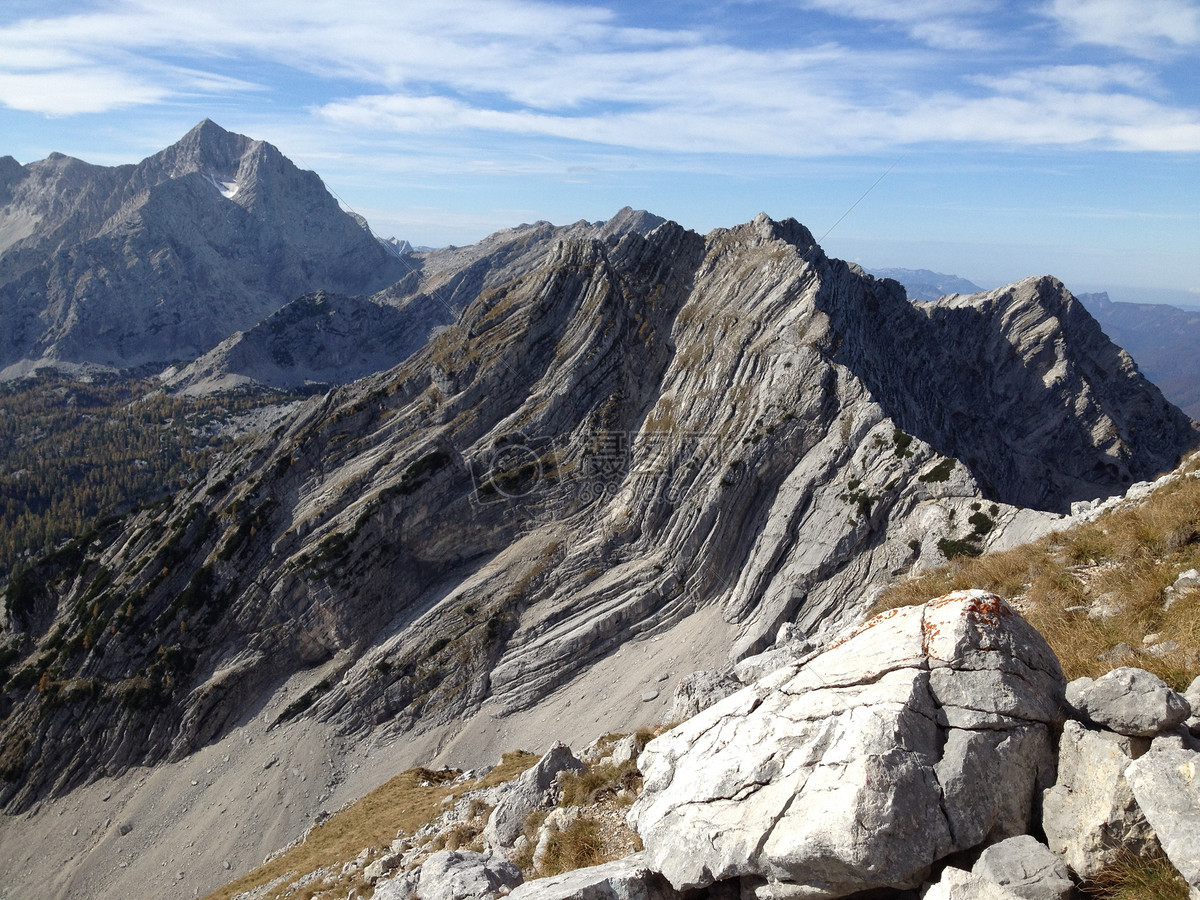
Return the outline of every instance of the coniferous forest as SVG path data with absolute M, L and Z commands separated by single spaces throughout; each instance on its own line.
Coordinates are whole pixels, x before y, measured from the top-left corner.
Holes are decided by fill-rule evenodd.
M 0 383 L 0 581 L 20 570 L 23 562 L 91 529 L 101 520 L 155 500 L 202 476 L 214 456 L 235 442 L 223 425 L 232 417 L 294 397 L 269 393 L 224 394 L 218 397 L 177 397 L 159 391 L 154 381 L 116 375 L 101 375 L 84 382 L 44 369 L 36 377 Z

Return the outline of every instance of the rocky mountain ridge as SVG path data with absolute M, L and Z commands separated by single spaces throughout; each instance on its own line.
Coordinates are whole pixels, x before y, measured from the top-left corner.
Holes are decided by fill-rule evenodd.
M 299 298 L 246 332 L 235 333 L 199 359 L 161 373 L 165 388 L 193 394 L 208 394 L 236 387 L 262 387 L 284 390 L 305 386 L 342 384 L 394 367 L 426 343 L 434 332 L 453 323 L 467 304 L 485 290 L 492 290 L 542 259 L 545 239 L 563 231 L 544 221 L 503 230 L 470 247 L 415 251 L 409 246 L 383 242 L 401 260 L 406 276 L 368 298 Z M 645 233 L 664 221 L 659 217 L 626 208 L 606 222 L 578 222 L 566 230 L 605 236 L 635 229 Z
M 764 648 L 784 622 L 810 634 L 854 620 L 870 588 L 918 565 L 1028 536 L 1055 520 L 1018 505 L 1058 511 L 1169 467 L 1196 435 L 1056 281 L 1043 277 L 983 295 L 914 306 L 899 289 L 825 256 L 802 225 L 766 219 L 703 236 L 627 211 L 606 225 L 528 226 L 425 267 L 425 287 L 466 302 L 463 315 L 399 368 L 314 399 L 274 434 L 225 461 L 171 504 L 137 514 L 79 557 L 45 562 L 23 601 L 49 608 L 50 632 L 25 636 L 5 692 L 3 800 L 15 809 L 130 765 L 183 758 L 222 734 L 285 678 L 316 666 L 328 673 L 278 716 L 277 727 L 312 716 L 346 736 L 449 728 L 484 705 L 500 716 L 534 707 L 575 671 L 705 610 L 717 609 L 736 632 L 734 659 Z
M 609 661 L 687 627 L 715 635 L 688 668 L 743 658 L 767 647 L 783 625 L 819 639 L 860 618 L 876 589 L 903 573 L 963 553 L 1020 541 L 1054 526 L 1067 509 L 1169 468 L 1197 435 L 1056 280 L 1040 277 L 988 293 L 915 305 L 900 288 L 827 256 L 800 223 L 766 218 L 701 236 L 646 213 L 624 210 L 606 223 L 521 225 L 471 247 L 432 252 L 373 303 L 437 303 L 453 320 L 401 365 L 310 400 L 276 430 L 228 457 L 169 502 L 139 512 L 41 561 L 5 603 L 33 610 L 44 627 L 26 633 L 4 618 L 7 655 L 0 735 L 0 799 L 14 812 L 73 796 L 100 776 L 181 766 L 253 726 L 258 740 L 319 733 L 333 773 L 355 748 L 396 741 L 453 752 L 468 735 L 534 715 L 577 678 L 606 678 L 630 691 Z M 231 795 L 226 802 L 250 816 L 252 797 Z M 248 753 L 227 763 L 231 769 L 265 763 Z
M 1194 419 L 1200 419 L 1200 400 L 1196 385 L 1200 383 L 1195 361 L 1200 358 L 1200 311 L 1159 303 L 1112 302 L 1107 293 L 1078 293 L 1077 298 L 1097 320 L 1107 335 L 1134 358 L 1142 372 L 1161 389 L 1167 398 Z M 903 285 L 910 299 L 918 301 L 933 301 L 952 293 L 969 294 L 983 291 L 977 285 L 961 277 L 922 269 L 876 268 L 868 271 L 876 277 L 896 280 Z
M 427 296 L 415 299 L 401 308 L 358 298 L 318 291 L 289 302 L 250 329 L 234 333 L 197 360 L 160 372 L 160 381 L 167 390 L 189 394 L 209 394 L 240 389 L 270 388 L 278 390 L 313 389 L 343 384 L 393 367 L 424 345 L 434 328 L 450 323 L 453 311 Z
M 372 293 L 396 281 L 408 270 L 365 229 L 361 220 L 342 211 L 314 173 L 300 171 L 272 145 L 228 132 L 206 119 L 171 147 L 135 165 L 101 168 L 58 154 L 23 167 L 7 156 L 0 165 L 0 375 L 19 375 L 42 363 L 71 367 L 93 365 L 123 369 L 196 358 L 236 330 L 247 329 L 298 296 L 319 289 L 350 294 Z

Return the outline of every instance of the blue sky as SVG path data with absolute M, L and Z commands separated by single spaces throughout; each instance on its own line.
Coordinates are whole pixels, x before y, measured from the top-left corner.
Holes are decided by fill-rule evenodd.
M 494 230 L 541 218 L 558 223 L 606 218 L 623 205 L 649 209 L 701 232 L 746 221 L 760 211 L 805 222 L 830 253 L 874 267 L 932 268 L 992 286 L 1033 274 L 1055 274 L 1076 291 L 1109 289 L 1115 299 L 1200 303 L 1200 0 L 907 0 L 758 0 L 566 3 L 487 0 L 411 3 L 361 0 L 1 0 L 0 5 L 0 152 L 27 164 L 56 150 L 100 164 L 135 162 L 172 143 L 205 116 L 234 131 L 272 142 L 369 220 L 377 232 L 431 245 L 472 243 Z M 885 176 L 839 224 L 838 219 L 886 172 Z

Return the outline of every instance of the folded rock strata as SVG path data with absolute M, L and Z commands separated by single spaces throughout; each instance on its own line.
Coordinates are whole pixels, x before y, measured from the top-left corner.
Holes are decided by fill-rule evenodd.
M 1074 499 L 1094 498 L 1170 467 L 1196 434 L 1053 278 L 1034 278 L 985 295 L 914 305 L 895 282 L 875 280 L 825 254 L 802 224 L 766 218 L 703 236 L 628 210 L 603 225 L 525 226 L 466 249 L 428 254 L 402 295 L 436 297 L 463 313 L 404 364 L 307 402 L 273 433 L 241 447 L 170 503 L 139 511 L 90 546 L 82 563 L 34 565 L 29 579 L 49 629 L 23 639 L 0 730 L 1 804 L 17 811 L 107 773 L 184 757 L 222 737 L 291 678 L 321 669 L 271 724 L 313 718 L 346 740 L 458 729 L 473 714 L 521 714 L 618 649 L 665 633 L 697 613 L 726 628 L 734 661 L 763 650 L 785 622 L 819 641 L 860 618 L 878 589 L 904 572 L 942 562 L 948 554 L 1003 547 L 1055 526 Z M 70 691 L 38 692 L 46 665 Z

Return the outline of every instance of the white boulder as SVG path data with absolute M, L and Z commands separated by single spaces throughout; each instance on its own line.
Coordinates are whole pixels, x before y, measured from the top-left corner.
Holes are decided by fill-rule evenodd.
M 1066 700 L 1083 718 L 1111 731 L 1131 737 L 1149 737 L 1174 728 L 1186 720 L 1190 713 L 1190 706 L 1184 696 L 1170 689 L 1161 679 L 1149 672 L 1136 667 L 1119 667 L 1096 679 L 1080 678 L 1067 685 Z
M 1200 735 L 1200 677 L 1196 677 L 1191 683 L 1183 695 L 1188 702 L 1191 710 L 1191 714 L 1185 724 L 1193 734 Z
M 680 900 L 679 896 L 664 879 L 647 866 L 644 854 L 640 853 L 616 861 L 527 882 L 514 890 L 509 900 Z
M 1200 896 L 1200 752 L 1183 749 L 1155 749 L 1127 765 L 1125 776 L 1146 819 L 1155 832 L 1166 856 L 1188 883 L 1193 897 Z
M 1037 794 L 1051 781 L 1054 764 L 1049 725 L 1059 716 L 1064 682 L 1056 659 L 1044 640 L 1002 598 L 980 591 L 965 591 L 876 617 L 810 660 L 786 666 L 724 700 L 648 745 L 638 762 L 645 776 L 644 792 L 628 816 L 645 843 L 648 862 L 680 891 L 739 876 L 766 882 L 756 894 L 833 898 L 876 887 L 915 888 L 931 864 L 951 853 L 1025 832 Z
M 418 871 L 376 883 L 374 897 L 389 900 L 410 900 L 416 894 L 423 900 L 491 900 L 501 893 L 506 893 L 522 883 L 521 872 L 510 862 L 494 855 L 463 851 L 442 850 L 434 853 L 427 858 Z
M 984 850 L 972 870 L 972 874 L 986 882 L 997 885 L 1021 900 L 1065 900 L 1073 893 L 1074 885 L 1062 860 L 1046 846 L 1030 835 L 1018 835 L 991 846 Z
M 1085 878 L 1092 877 L 1119 858 L 1123 848 L 1136 855 L 1145 855 L 1158 848 L 1155 835 L 1140 809 L 1124 774 L 1129 763 L 1148 749 L 1149 741 L 1143 738 L 1130 738 L 1107 732 L 1091 731 L 1076 721 L 1070 720 L 1065 723 L 1059 749 L 1057 783 L 1045 793 L 1043 804 L 1043 826 L 1050 849 L 1060 856 L 1074 872 Z

